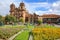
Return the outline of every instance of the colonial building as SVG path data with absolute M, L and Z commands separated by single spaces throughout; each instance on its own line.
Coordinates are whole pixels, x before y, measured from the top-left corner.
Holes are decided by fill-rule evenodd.
M 44 14 L 46 15 L 39 16 L 38 19 L 42 21 L 44 22 L 42 23 L 60 23 L 60 15 L 52 14 Z
M 59 23 L 60 21 L 60 15 L 51 14 L 47 14 L 40 16 L 34 13 L 31 14 L 26 10 L 25 5 L 22 1 L 17 9 L 16 5 L 15 7 L 15 4 L 12 3 L 10 6 L 10 14 L 11 16 L 15 16 L 17 19 L 18 21 L 21 17 L 23 19 L 23 23 L 29 22 L 30 23 L 37 23 L 38 19 L 39 20 L 43 21 L 43 23 L 49 23 L 47 22 L 55 23 Z
M 11 16 L 15 16 L 17 19 L 18 21 L 21 17 L 22 18 L 24 23 L 27 22 L 31 22 L 29 23 L 35 22 L 33 23 L 37 22 L 38 17 L 39 16 L 34 13 L 35 14 L 31 14 L 26 10 L 25 5 L 22 1 L 17 9 L 15 5 L 15 4 L 12 3 L 10 6 L 10 14 Z

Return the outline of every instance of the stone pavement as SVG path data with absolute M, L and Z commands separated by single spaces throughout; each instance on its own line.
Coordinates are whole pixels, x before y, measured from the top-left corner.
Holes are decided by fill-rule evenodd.
M 60 27 L 60 25 L 54 24 L 54 26 L 59 27 Z
M 32 34 L 31 36 L 30 34 L 29 40 L 33 40 Z
M 12 40 L 18 35 L 24 31 L 25 30 L 21 30 L 21 31 L 14 35 L 9 38 L 8 40 Z
M 0 39 L 0 40 L 4 40 L 2 39 Z

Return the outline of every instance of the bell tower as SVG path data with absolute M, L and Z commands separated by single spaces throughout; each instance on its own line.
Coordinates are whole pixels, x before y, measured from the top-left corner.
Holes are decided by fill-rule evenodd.
M 26 13 L 26 10 L 25 5 L 22 1 L 19 6 L 19 10 L 21 13 L 19 14 L 22 14 L 23 18 L 22 16 L 23 20 L 23 23 L 25 23 L 25 19 L 26 15 L 25 17 Z
M 23 11 L 24 9 L 25 11 L 25 5 L 22 1 L 19 6 L 19 9 Z
M 15 9 L 15 5 L 12 3 L 10 6 L 10 11 L 14 11 Z
M 10 11 L 11 15 L 14 15 L 15 7 L 16 6 L 12 3 L 10 6 Z

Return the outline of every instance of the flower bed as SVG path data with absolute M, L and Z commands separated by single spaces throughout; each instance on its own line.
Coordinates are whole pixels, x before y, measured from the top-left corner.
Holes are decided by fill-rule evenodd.
M 55 40 L 60 39 L 60 28 L 35 28 L 32 30 L 33 38 L 35 40 Z
M 24 28 L 20 26 L 18 27 L 19 26 L 15 27 L 14 26 L 12 27 L 8 27 L 10 26 L 6 27 L 0 27 L 0 39 L 6 40 L 10 37 L 18 32 L 22 29 Z

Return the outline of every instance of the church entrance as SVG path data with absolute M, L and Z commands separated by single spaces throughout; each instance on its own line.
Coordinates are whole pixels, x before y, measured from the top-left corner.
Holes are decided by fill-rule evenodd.
M 28 17 L 26 17 L 25 20 L 25 22 L 28 22 Z

